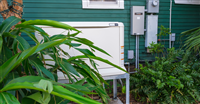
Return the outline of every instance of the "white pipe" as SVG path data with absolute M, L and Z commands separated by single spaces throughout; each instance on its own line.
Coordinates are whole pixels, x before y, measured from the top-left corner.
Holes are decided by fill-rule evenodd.
M 171 24 L 172 12 L 172 0 L 170 0 L 170 17 L 169 24 L 170 34 L 171 32 Z M 169 48 L 171 48 L 171 33 L 169 36 Z

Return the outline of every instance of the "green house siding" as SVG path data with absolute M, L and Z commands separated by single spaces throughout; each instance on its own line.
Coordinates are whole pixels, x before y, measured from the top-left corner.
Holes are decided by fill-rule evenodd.
M 134 60 L 127 60 L 127 50 L 131 49 L 135 51 L 135 36 L 131 36 L 130 33 L 130 7 L 133 6 L 145 6 L 146 4 L 146 0 L 124 0 L 125 9 L 121 10 L 117 9 L 116 10 L 112 9 L 107 10 L 97 9 L 82 9 L 82 0 L 24 0 L 24 5 L 25 5 L 23 18 L 27 20 L 36 19 L 49 19 L 59 21 L 114 21 L 123 22 L 125 27 L 124 30 L 125 36 L 125 62 L 130 61 L 130 62 L 134 62 Z M 182 42 L 183 41 L 179 41 L 180 39 L 180 33 L 183 31 L 196 27 L 200 25 L 200 17 L 199 13 L 200 9 L 200 6 L 196 5 L 180 5 L 174 4 L 174 0 L 173 2 L 172 21 L 172 33 L 176 33 L 176 40 L 177 40 L 174 44 L 174 45 L 177 49 Z M 169 27 L 170 0 L 160 0 L 160 12 L 158 13 L 159 17 L 158 24 L 167 27 Z M 145 44 L 145 36 L 140 36 L 140 60 L 152 59 L 152 55 L 146 53 Z M 23 35 L 29 42 L 30 44 L 34 45 L 34 43 L 28 36 L 24 35 Z M 169 44 L 168 41 L 166 41 L 165 44 L 168 48 Z M 162 37 L 167 39 L 169 38 L 167 37 Z

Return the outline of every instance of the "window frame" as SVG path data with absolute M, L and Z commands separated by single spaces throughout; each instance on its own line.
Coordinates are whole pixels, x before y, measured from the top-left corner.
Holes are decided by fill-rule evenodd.
M 200 1 L 198 0 L 175 0 L 175 4 L 189 4 L 200 5 Z
M 117 3 L 116 4 L 114 3 L 106 3 L 108 4 L 104 3 L 99 3 L 99 5 L 97 0 L 97 3 L 90 3 L 90 0 L 82 0 L 82 8 L 85 9 L 124 9 L 124 0 L 116 0 Z M 94 1 L 93 1 L 91 2 L 96 2 Z

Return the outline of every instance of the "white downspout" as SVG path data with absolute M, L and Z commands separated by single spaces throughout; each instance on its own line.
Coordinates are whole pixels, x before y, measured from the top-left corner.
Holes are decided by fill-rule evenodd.
M 172 11 L 172 0 L 170 0 L 170 17 L 169 24 L 170 34 L 171 32 L 171 23 Z M 171 48 L 171 33 L 169 36 L 169 48 Z

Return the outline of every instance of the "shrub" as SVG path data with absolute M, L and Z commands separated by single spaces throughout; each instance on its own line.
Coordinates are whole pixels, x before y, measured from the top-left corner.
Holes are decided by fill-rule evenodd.
M 141 70 L 137 69 L 137 73 L 131 76 L 131 92 L 135 95 L 135 99 L 140 101 L 144 101 L 154 103 L 173 103 L 178 104 L 195 103 L 200 100 L 199 91 L 199 84 L 200 84 L 198 79 L 200 78 L 200 66 L 199 62 L 196 58 L 192 53 L 188 51 L 176 50 L 174 48 L 166 50 L 168 53 L 167 57 L 157 57 L 155 61 L 151 64 L 150 65 L 147 61 L 144 66 L 140 64 L 140 69 Z

